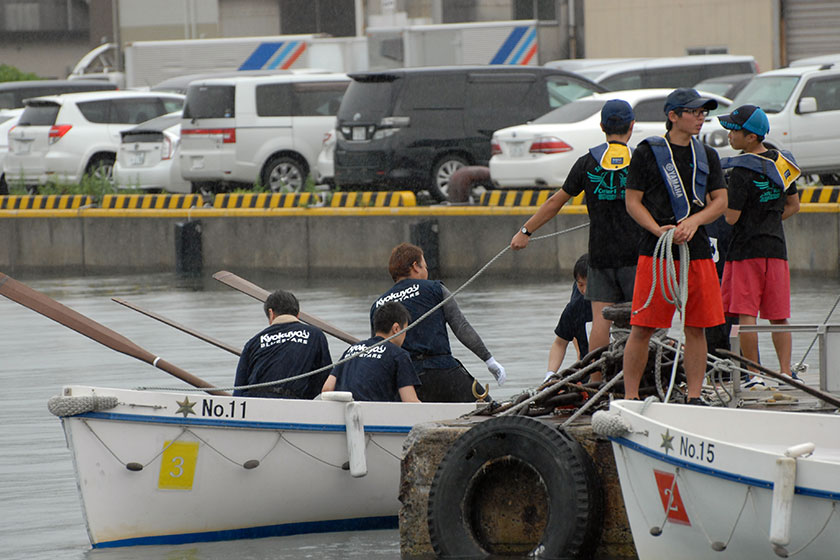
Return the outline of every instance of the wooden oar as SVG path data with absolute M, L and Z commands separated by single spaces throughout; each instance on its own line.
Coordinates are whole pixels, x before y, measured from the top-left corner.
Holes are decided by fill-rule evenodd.
M 220 271 L 212 275 L 214 279 L 254 298 L 260 301 L 264 302 L 270 294 L 268 291 L 228 271 Z M 319 328 L 324 332 L 333 336 L 349 344 L 355 344 L 359 342 L 359 339 L 348 333 L 318 318 L 300 311 L 299 315 L 299 319 L 304 322 Z
M 239 349 L 225 343 L 174 321 L 165 317 L 119 298 L 111 297 L 112 301 L 122 305 L 163 323 L 173 327 L 185 333 L 193 336 L 238 356 L 241 354 Z
M 150 364 L 196 387 L 211 389 L 214 385 L 195 376 L 140 347 L 127 338 L 97 322 L 0 272 L 0 294 L 57 322 L 107 347 Z M 228 392 L 209 390 L 207 392 L 216 395 L 229 395 Z
M 776 372 L 761 365 L 740 355 L 724 349 L 717 349 L 716 352 L 722 356 L 737 360 L 749 366 L 754 368 L 763 374 L 785 383 L 817 398 L 833 406 L 840 408 L 840 400 L 832 395 L 811 387 L 787 375 Z M 739 375 L 736 371 L 732 375 Z

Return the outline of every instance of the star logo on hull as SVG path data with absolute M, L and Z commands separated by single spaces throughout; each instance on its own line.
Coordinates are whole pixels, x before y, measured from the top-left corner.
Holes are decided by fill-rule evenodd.
M 668 455 L 668 450 L 673 451 L 674 449 L 672 442 L 673 442 L 674 436 L 670 435 L 669 430 L 668 428 L 664 434 L 661 434 L 662 442 L 660 445 L 660 447 L 665 449 L 665 454 Z
M 193 408 L 198 402 L 190 402 L 188 396 L 182 401 L 175 401 L 179 406 L 178 410 L 174 413 L 178 414 L 182 414 L 186 418 L 190 414 L 196 415 Z

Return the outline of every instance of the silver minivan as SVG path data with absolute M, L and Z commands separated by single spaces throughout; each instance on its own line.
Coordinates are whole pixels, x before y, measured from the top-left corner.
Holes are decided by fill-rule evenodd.
M 592 59 L 590 64 L 577 59 L 551 61 L 545 64 L 549 67 L 569 70 L 586 77 L 612 91 L 634 89 L 692 87 L 699 82 L 713 77 L 736 74 L 755 74 L 757 71 L 754 56 L 719 54 L 715 55 L 696 55 L 676 57 L 612 59 Z
M 324 135 L 335 128 L 337 110 L 350 80 L 345 74 L 320 73 L 253 77 L 236 77 L 200 80 L 189 84 L 181 125 L 180 165 L 182 177 L 193 184 L 193 191 L 216 192 L 228 186 L 260 184 L 274 191 L 300 191 L 305 185 L 307 176 L 315 170 Z

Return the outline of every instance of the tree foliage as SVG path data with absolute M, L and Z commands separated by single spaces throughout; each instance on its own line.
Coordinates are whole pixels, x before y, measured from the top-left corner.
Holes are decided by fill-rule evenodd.
M 36 74 L 22 71 L 15 67 L 5 64 L 0 64 L 0 82 L 15 81 L 36 80 L 41 78 Z

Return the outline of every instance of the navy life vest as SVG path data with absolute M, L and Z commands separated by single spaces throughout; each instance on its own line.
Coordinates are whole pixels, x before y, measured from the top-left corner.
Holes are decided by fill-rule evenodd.
M 667 190 L 676 221 L 678 223 L 689 216 L 691 207 L 690 195 L 693 201 L 700 206 L 704 206 L 709 167 L 707 156 L 703 144 L 697 139 L 691 136 L 690 143 L 693 156 L 694 170 L 692 184 L 689 190 L 685 187 L 673 160 L 673 155 L 668 141 L 664 137 L 654 136 L 645 139 L 653 153 Z
M 619 143 L 604 143 L 596 147 L 590 148 L 589 152 L 595 160 L 603 169 L 611 171 L 619 170 L 629 166 L 631 155 L 631 151 L 626 145 Z
M 750 170 L 768 177 L 774 185 L 784 191 L 802 174 L 798 167 L 792 154 L 786 151 L 778 150 L 778 156 L 776 160 L 756 154 L 747 153 L 721 159 L 721 167 L 725 169 L 739 167 Z

